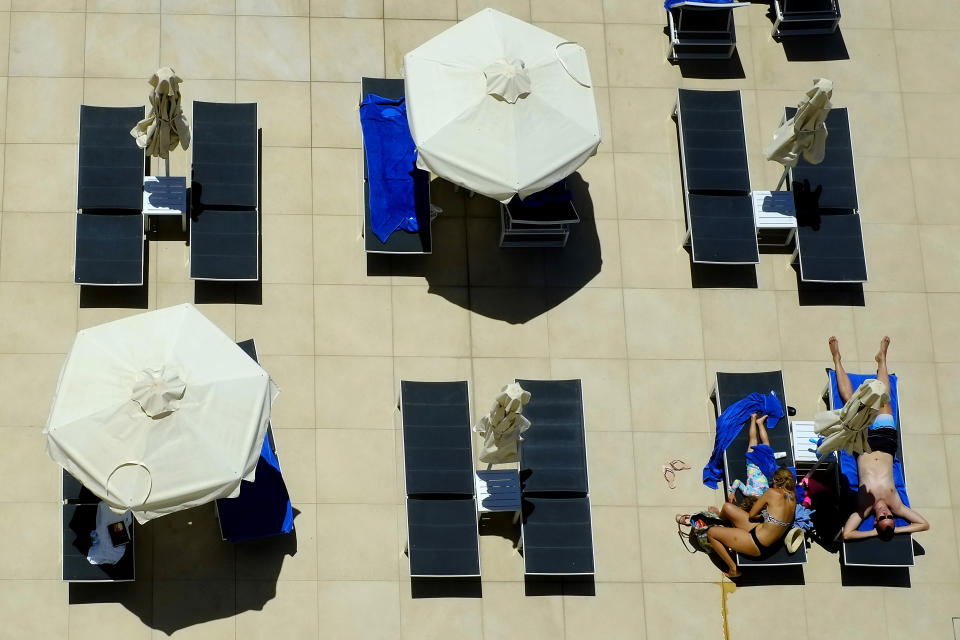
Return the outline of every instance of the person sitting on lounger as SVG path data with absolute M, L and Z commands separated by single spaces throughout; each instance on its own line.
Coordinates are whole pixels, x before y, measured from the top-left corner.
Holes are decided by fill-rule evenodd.
M 928 530 L 930 525 L 920 514 L 903 504 L 895 485 L 893 471 L 893 463 L 898 447 L 898 432 L 891 405 L 887 403 L 880 410 L 873 424 L 869 426 L 867 442 L 872 452 L 857 455 L 858 478 L 860 482 L 856 510 L 848 519 L 843 529 L 843 540 L 852 540 L 876 536 L 888 542 L 896 533 L 910 533 Z M 830 337 L 829 346 L 835 369 L 840 398 L 844 404 L 852 397 L 854 391 L 850 380 L 843 367 L 837 337 Z M 890 393 L 890 384 L 886 357 L 891 338 L 884 336 L 881 341 L 879 350 L 875 357 L 877 364 L 877 378 Z M 857 530 L 860 525 L 872 512 L 875 517 L 875 527 L 867 531 Z M 909 521 L 909 525 L 895 526 L 896 517 Z
M 753 557 L 765 556 L 771 552 L 792 526 L 796 509 L 795 480 L 793 474 L 789 469 L 781 468 L 775 472 L 769 487 L 753 505 L 749 512 L 730 502 L 725 503 L 720 512 L 721 516 L 732 523 L 733 527 L 714 526 L 709 529 L 708 536 L 715 551 L 728 567 L 724 575 L 732 579 L 741 574 L 727 549 Z

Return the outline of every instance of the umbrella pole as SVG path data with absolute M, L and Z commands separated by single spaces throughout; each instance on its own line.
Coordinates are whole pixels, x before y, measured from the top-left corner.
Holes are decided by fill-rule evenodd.
M 169 157 L 168 157 L 166 158 L 165 159 L 165 176 L 168 177 L 170 176 L 169 169 Z
M 785 167 L 783 173 L 777 186 L 775 191 L 780 191 L 782 186 L 784 185 L 787 179 L 789 169 Z

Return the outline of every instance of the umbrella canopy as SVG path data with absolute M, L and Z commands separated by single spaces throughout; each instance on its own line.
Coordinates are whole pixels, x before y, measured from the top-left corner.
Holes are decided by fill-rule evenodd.
M 405 81 L 408 121 L 418 152 L 417 165 L 469 190 L 506 202 L 516 193 L 523 197 L 549 187 L 572 173 L 594 154 L 600 142 L 600 129 L 586 53 L 581 46 L 493 9 L 484 9 L 440 34 L 404 56 Z
M 852 454 L 870 451 L 867 441 L 867 429 L 874 421 L 881 407 L 889 402 L 889 397 L 884 384 L 875 379 L 868 379 L 861 384 L 847 403 L 841 409 L 821 412 L 815 416 L 815 432 L 826 437 L 817 450 L 818 457 L 843 449 Z
M 140 522 L 239 493 L 241 480 L 253 480 L 277 389 L 266 372 L 191 304 L 184 304 L 127 318 L 79 331 L 65 361 L 46 428 L 47 450 L 51 457 L 118 513 L 130 509 Z
M 814 79 L 814 86 L 806 92 L 804 99 L 800 102 L 796 113 L 775 131 L 771 142 L 765 149 L 766 158 L 777 162 L 787 167 L 795 167 L 801 155 L 811 164 L 818 164 L 824 160 L 827 134 L 827 129 L 824 123 L 832 106 L 831 102 L 833 83 L 827 79 Z
M 532 395 L 516 383 L 511 383 L 503 388 L 496 398 L 488 414 L 482 417 L 474 427 L 474 431 L 484 438 L 484 443 L 479 457 L 480 461 L 491 464 L 498 463 L 514 462 L 518 460 L 518 445 L 521 436 L 530 426 L 530 422 L 521 415 L 522 407 L 529 402 Z
M 151 108 L 147 117 L 139 122 L 130 132 L 139 147 L 145 149 L 148 155 L 169 159 L 169 152 L 179 145 L 184 149 L 188 148 L 190 140 L 190 132 L 189 125 L 182 111 L 179 85 L 182 81 L 170 67 L 163 67 L 153 74 L 148 83 L 154 88 L 148 97 Z

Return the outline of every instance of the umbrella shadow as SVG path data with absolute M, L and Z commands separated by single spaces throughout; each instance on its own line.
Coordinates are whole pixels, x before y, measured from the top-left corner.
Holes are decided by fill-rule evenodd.
M 69 604 L 118 603 L 138 617 L 146 626 L 169 635 L 186 628 L 215 620 L 230 618 L 248 610 L 260 610 L 276 596 L 276 583 L 285 558 L 297 554 L 296 528 L 289 534 L 240 543 L 222 541 L 212 505 L 203 506 L 165 516 L 138 527 L 136 533 L 136 581 L 124 583 L 70 583 L 69 588 Z M 300 514 L 294 509 L 295 518 Z

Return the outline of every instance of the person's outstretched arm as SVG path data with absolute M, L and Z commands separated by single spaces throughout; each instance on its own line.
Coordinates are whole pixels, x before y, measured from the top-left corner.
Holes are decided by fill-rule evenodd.
M 855 512 L 850 515 L 843 528 L 843 540 L 851 540 L 862 539 L 876 536 L 877 532 L 875 528 L 865 531 L 857 530 L 864 518 L 861 514 Z

